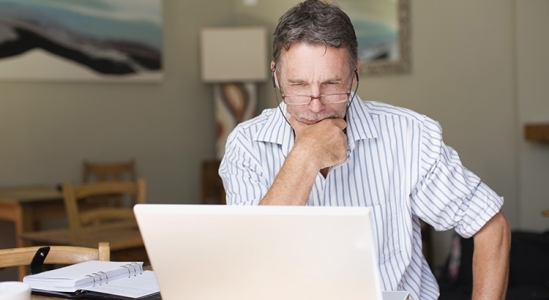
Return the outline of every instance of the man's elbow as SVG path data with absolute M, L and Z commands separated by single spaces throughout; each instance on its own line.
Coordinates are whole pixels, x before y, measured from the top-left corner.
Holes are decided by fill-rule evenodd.
M 475 242 L 482 240 L 490 241 L 490 243 L 496 243 L 501 249 L 510 248 L 511 238 L 511 231 L 510 224 L 508 220 L 502 212 L 498 212 L 483 226 L 479 232 L 474 236 Z

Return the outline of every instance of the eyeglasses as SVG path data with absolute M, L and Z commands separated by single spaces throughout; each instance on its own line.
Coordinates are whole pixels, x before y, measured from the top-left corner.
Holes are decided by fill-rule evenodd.
M 342 103 L 347 102 L 350 98 L 352 86 L 353 81 L 351 79 L 351 84 L 349 87 L 348 92 L 332 93 L 315 96 L 309 95 L 286 95 L 281 92 L 281 97 L 287 105 L 296 106 L 308 105 L 313 99 L 318 99 L 321 103 L 326 105 Z
M 318 99 L 324 104 L 333 104 L 342 103 L 348 101 L 351 93 L 349 91 L 344 93 L 337 93 L 320 95 L 316 96 L 308 95 L 287 95 L 281 94 L 283 101 L 288 105 L 298 106 L 303 105 L 307 105 L 314 99 Z

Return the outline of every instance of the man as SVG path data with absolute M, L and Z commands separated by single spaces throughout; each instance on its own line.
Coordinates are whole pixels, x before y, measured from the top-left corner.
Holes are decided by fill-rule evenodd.
M 357 40 L 348 16 L 336 6 L 313 0 L 308 0 L 290 9 L 281 19 L 274 33 L 272 71 L 273 81 L 283 100 L 277 109 L 265 110 L 260 116 L 239 125 L 230 135 L 219 171 L 224 183 L 228 205 L 291 205 L 370 206 L 374 211 L 377 234 L 379 268 L 383 290 L 407 290 L 413 299 L 437 299 L 439 294 L 437 283 L 421 251 L 420 219 L 440 230 L 454 229 L 465 238 L 474 237 L 475 247 L 473 267 L 473 299 L 504 299 L 507 284 L 510 231 L 507 220 L 500 211 L 503 199 L 481 182 L 478 177 L 462 166 L 457 153 L 443 143 L 440 125 L 429 118 L 409 110 L 377 102 L 364 102 L 351 90 L 357 86 L 360 61 L 357 57 Z

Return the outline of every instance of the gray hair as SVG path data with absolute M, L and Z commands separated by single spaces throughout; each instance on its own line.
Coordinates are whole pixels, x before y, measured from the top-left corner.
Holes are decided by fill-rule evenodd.
M 357 60 L 357 52 L 358 44 L 354 28 L 347 14 L 342 11 L 338 5 L 324 3 L 318 0 L 307 0 L 293 7 L 284 14 L 280 19 L 274 33 L 273 48 L 273 61 L 278 65 L 282 50 L 287 51 L 294 43 L 303 42 L 310 45 L 323 45 L 338 48 L 345 48 L 348 53 L 349 64 L 352 69 L 356 68 Z

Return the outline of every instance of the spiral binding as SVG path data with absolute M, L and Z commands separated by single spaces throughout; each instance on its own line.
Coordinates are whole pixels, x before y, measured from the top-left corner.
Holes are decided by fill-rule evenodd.
M 109 280 L 107 273 L 106 273 L 102 271 L 98 271 L 87 275 L 85 276 L 93 279 L 93 287 L 95 287 L 97 282 L 99 282 L 100 287 L 103 283 L 103 275 L 105 280 L 105 284 L 108 284 Z M 132 272 L 134 277 L 137 276 L 138 270 L 140 276 L 143 272 L 143 269 L 141 264 L 134 262 L 132 263 L 131 263 L 120 266 L 122 268 L 126 268 L 128 271 L 128 278 L 131 278 Z
M 130 269 L 133 269 L 133 273 L 134 277 L 137 276 L 138 269 L 136 269 L 135 264 L 139 269 L 139 274 L 141 275 L 143 271 L 142 265 L 138 263 L 135 262 L 128 264 L 120 266 L 128 270 L 128 278 L 131 278 L 132 270 Z
M 105 280 L 106 278 L 105 284 L 108 284 L 108 277 L 107 273 L 103 272 L 104 271 L 100 271 L 96 273 L 100 275 L 100 279 L 101 278 L 101 274 L 104 274 L 105 276 Z
M 103 278 L 101 274 L 104 274 L 106 279 L 105 284 L 108 284 L 108 278 L 107 274 L 101 271 L 100 272 L 94 273 L 92 273 L 85 276 L 87 277 L 91 277 L 93 280 L 93 286 L 94 288 L 97 282 L 96 279 L 96 275 L 99 280 L 99 285 L 101 286 L 103 282 Z

